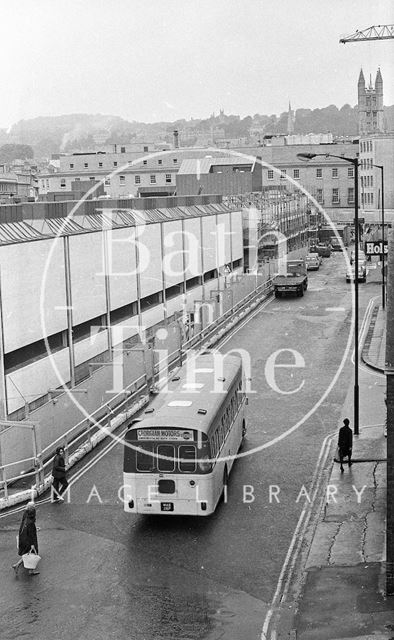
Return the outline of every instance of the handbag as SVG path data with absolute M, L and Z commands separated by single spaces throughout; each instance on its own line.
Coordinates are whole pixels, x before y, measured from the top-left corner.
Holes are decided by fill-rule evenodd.
M 23 564 L 26 569 L 35 569 L 41 559 L 41 557 L 34 551 L 30 551 L 27 553 L 22 555 Z

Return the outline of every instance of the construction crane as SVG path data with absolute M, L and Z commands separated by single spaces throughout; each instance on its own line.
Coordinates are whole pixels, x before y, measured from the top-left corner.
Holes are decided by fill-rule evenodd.
M 343 38 L 341 38 L 339 42 L 345 44 L 349 42 L 377 40 L 394 39 L 394 25 L 378 25 L 376 26 L 372 26 L 362 31 L 357 30 L 354 34 Z

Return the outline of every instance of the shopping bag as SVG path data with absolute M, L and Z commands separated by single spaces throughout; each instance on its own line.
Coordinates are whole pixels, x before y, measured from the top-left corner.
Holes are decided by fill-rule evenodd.
M 32 551 L 22 555 L 23 564 L 26 569 L 35 569 L 41 559 L 41 557 L 36 553 Z

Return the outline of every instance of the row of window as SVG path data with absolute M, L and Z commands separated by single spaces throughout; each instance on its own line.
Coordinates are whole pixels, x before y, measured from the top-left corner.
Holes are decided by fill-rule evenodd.
M 119 179 L 119 185 L 126 185 L 126 176 L 120 174 Z M 172 174 L 165 174 L 165 183 L 172 183 Z M 135 175 L 134 180 L 135 184 L 141 184 L 141 175 Z M 61 189 L 66 188 L 66 179 L 62 177 L 60 184 Z M 150 177 L 150 184 L 156 184 L 156 175 L 152 174 Z M 106 177 L 105 182 L 106 187 L 111 185 L 111 179 Z M 92 175 L 89 179 L 91 181 L 100 180 Z M 80 181 L 80 177 L 76 177 L 74 181 Z M 44 180 L 42 180 L 42 187 L 45 188 Z
M 242 400 L 242 380 L 239 380 L 229 396 L 229 401 L 220 419 L 217 424 L 216 428 L 210 437 L 211 458 L 216 458 L 222 447 L 232 426 Z
M 373 176 L 367 175 L 369 176 L 361 176 L 360 180 L 361 186 L 362 187 L 373 187 Z
M 331 170 L 331 174 L 332 178 L 339 178 L 338 172 L 338 168 L 334 166 Z M 348 167 L 347 172 L 348 178 L 354 178 L 354 167 Z M 293 179 L 300 179 L 300 169 L 293 169 Z M 323 178 L 323 169 L 319 167 L 320 168 L 316 168 L 316 178 Z M 267 176 L 269 180 L 274 179 L 274 170 L 267 170 Z M 282 169 L 280 173 L 280 178 L 285 178 L 287 174 L 287 169 Z
M 331 204 L 340 204 L 339 188 L 333 188 L 331 195 Z M 347 204 L 354 204 L 354 187 L 349 187 L 347 191 Z M 324 203 L 323 189 L 316 189 L 316 200 L 320 203 Z
M 48 355 L 48 350 L 53 353 L 58 351 L 68 346 L 68 331 L 62 331 L 47 337 L 48 348 L 43 339 L 15 350 L 4 355 L 4 365 L 6 374 L 10 373 Z M 105 314 L 91 319 L 73 327 L 73 342 L 77 343 L 105 330 L 107 323 L 107 318 Z M 186 280 L 185 287 L 183 282 L 166 288 L 165 292 L 166 300 L 169 300 L 200 285 L 218 277 L 217 268 L 206 272 L 201 276 L 197 276 Z M 138 315 L 138 305 L 135 301 L 109 312 L 111 326 Z M 140 301 L 141 313 L 163 302 L 163 290 L 142 298 Z M 232 269 L 239 268 L 242 263 L 241 259 L 232 262 Z
M 372 143 L 372 141 L 362 141 L 360 144 L 360 151 L 361 153 L 366 152 L 372 152 L 373 148 Z
M 177 165 L 178 163 L 178 159 L 174 157 L 172 161 L 173 165 Z M 89 167 L 89 163 L 85 161 L 83 165 L 84 169 L 90 168 Z M 72 170 L 76 167 L 74 163 L 70 163 L 69 165 L 69 169 Z M 163 160 L 158 158 L 157 163 L 160 167 L 163 163 Z M 117 161 L 113 161 L 113 167 L 115 168 L 119 166 Z M 98 162 L 98 168 L 103 168 L 103 162 Z M 146 166 L 148 162 L 147 160 L 143 160 L 142 163 L 145 167 Z M 133 160 L 128 160 L 128 164 L 132 164 Z M 125 165 L 122 161 L 121 166 Z
M 362 193 L 361 196 L 361 203 L 364 204 L 373 204 L 374 200 L 374 194 L 372 193 Z
M 362 170 L 369 169 L 373 167 L 373 162 L 372 158 L 368 158 L 366 159 L 361 159 L 360 162 L 360 167 Z
M 197 451 L 195 445 L 181 445 L 161 444 L 155 445 L 152 443 L 139 443 L 136 452 L 136 469 L 140 472 L 152 472 L 157 469 L 160 472 L 171 472 L 178 471 L 182 473 L 192 473 L 197 471 Z

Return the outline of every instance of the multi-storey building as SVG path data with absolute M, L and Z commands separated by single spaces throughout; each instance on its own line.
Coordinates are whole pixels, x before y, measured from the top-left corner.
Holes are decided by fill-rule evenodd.
M 360 154 L 359 158 L 360 166 L 360 202 L 363 209 L 368 210 L 380 209 L 382 204 L 381 170 L 374 165 L 383 166 L 384 184 L 384 205 L 386 210 L 394 209 L 394 132 L 384 134 L 374 133 L 365 136 L 360 139 Z

